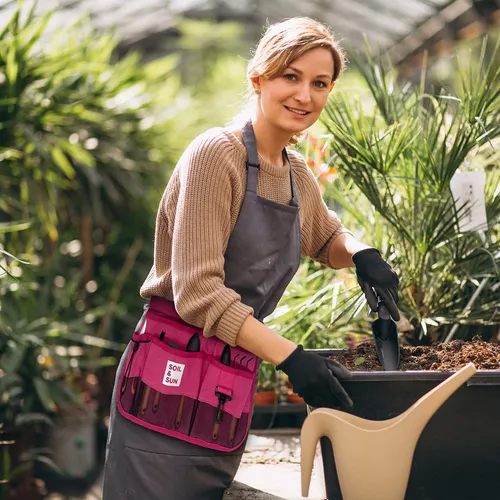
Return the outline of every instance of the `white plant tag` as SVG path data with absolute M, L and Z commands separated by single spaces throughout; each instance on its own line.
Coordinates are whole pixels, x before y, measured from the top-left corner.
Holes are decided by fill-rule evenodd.
M 171 361 L 167 361 L 165 373 L 163 379 L 163 384 L 169 386 L 179 386 L 181 382 L 182 377 L 185 366 L 184 364 L 176 363 Z
M 456 208 L 462 215 L 459 221 L 459 227 L 461 232 L 487 230 L 487 221 L 484 192 L 485 174 L 483 171 L 472 171 L 470 172 L 456 172 L 450 183 L 450 185 Z

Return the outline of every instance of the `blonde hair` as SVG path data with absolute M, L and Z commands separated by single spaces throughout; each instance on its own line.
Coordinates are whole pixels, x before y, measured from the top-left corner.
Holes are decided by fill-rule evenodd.
M 338 79 L 344 69 L 347 60 L 344 51 L 335 40 L 332 32 L 328 26 L 308 17 L 293 17 L 268 26 L 257 46 L 254 54 L 247 67 L 247 76 L 249 84 L 249 91 L 254 92 L 250 82 L 250 78 L 261 77 L 270 79 L 280 76 L 293 61 L 309 50 L 320 47 L 330 50 L 334 63 L 333 83 Z M 300 134 L 295 134 L 288 144 L 296 144 L 300 138 Z

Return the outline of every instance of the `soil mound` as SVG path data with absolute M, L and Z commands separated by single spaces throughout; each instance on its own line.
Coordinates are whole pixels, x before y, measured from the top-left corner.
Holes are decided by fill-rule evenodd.
M 470 341 L 455 340 L 448 343 L 443 343 L 430 346 L 400 346 L 401 359 L 399 369 L 401 371 L 415 370 L 438 371 L 457 371 L 471 361 L 478 370 L 500 370 L 500 345 L 474 339 Z M 336 360 L 343 364 L 351 371 L 382 371 L 383 369 L 378 359 L 375 348 L 374 343 L 363 343 L 356 347 L 334 356 Z

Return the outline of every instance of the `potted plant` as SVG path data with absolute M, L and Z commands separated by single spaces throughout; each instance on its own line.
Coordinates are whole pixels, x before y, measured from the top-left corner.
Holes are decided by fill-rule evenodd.
M 277 399 L 277 377 L 275 368 L 272 364 L 265 361 L 262 361 L 259 366 L 258 371 L 257 389 L 255 397 L 255 404 L 258 406 L 269 405 L 274 404 Z
M 418 88 L 398 83 L 394 68 L 373 60 L 368 52 L 368 64 L 359 62 L 358 66 L 371 93 L 371 98 L 357 99 L 342 93 L 325 108 L 324 124 L 330 134 L 332 159 L 340 173 L 333 185 L 325 190 L 344 211 L 344 223 L 349 217 L 359 223 L 355 228 L 363 241 L 370 241 L 393 263 L 401 279 L 400 307 L 403 317 L 400 330 L 405 330 L 403 339 L 412 344 L 431 343 L 434 354 L 460 347 L 461 356 L 473 343 L 450 343 L 453 336 L 468 337 L 473 332 L 489 340 L 498 330 L 498 272 L 500 261 L 498 224 L 500 213 L 499 167 L 494 158 L 500 134 L 500 71 L 495 63 L 499 42 L 486 62 L 484 42 L 479 56 L 471 59 L 471 67 L 457 71 L 462 89 L 455 94 L 441 90 L 435 94 L 425 87 L 425 77 Z M 480 357 L 475 359 L 480 370 L 438 410 L 423 431 L 415 451 L 406 500 L 458 500 L 495 497 L 498 491 L 496 476 L 500 463 L 500 366 L 480 365 Z M 353 378 L 343 383 L 354 402 L 351 413 L 367 419 L 386 420 L 401 413 L 450 374 L 439 369 L 384 372 L 378 367 L 366 370 L 368 351 L 357 351 L 351 365 Z M 466 169 L 482 171 L 486 177 L 484 200 L 487 223 L 479 231 L 463 229 L 462 222 L 471 206 L 458 205 L 449 184 L 457 173 Z M 341 498 L 330 441 L 322 438 L 322 454 L 328 498 Z M 354 290 L 331 315 L 337 318 L 346 317 L 348 312 L 362 324 L 365 335 L 369 330 L 367 319 L 361 316 Z M 327 349 L 318 352 L 326 356 L 339 355 L 338 351 Z
M 304 405 L 305 403 L 304 399 L 298 395 L 293 392 L 293 390 L 290 390 L 287 394 L 287 402 L 294 404 L 297 404 Z

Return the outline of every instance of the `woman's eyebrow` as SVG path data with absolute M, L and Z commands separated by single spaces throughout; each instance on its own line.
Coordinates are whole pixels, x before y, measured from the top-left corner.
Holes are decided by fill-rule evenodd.
M 328 74 L 319 74 L 321 75 L 317 75 L 316 78 L 327 78 L 332 79 L 332 75 Z M 290 69 L 294 71 L 299 74 L 303 74 L 303 72 L 297 68 L 293 66 L 288 66 L 288 69 Z

